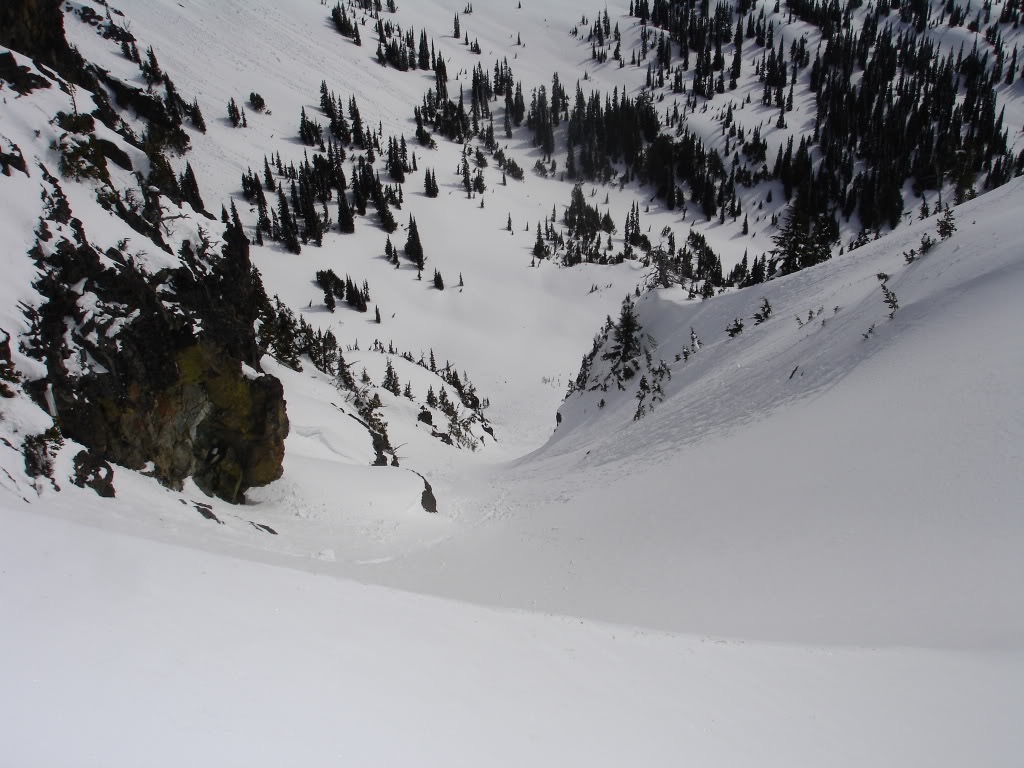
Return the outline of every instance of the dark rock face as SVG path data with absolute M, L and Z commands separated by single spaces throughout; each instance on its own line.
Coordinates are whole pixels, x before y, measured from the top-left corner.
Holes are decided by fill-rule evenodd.
M 426 512 L 434 514 L 438 512 L 437 505 L 437 501 L 430 484 L 422 474 L 414 470 L 410 470 L 422 480 L 424 485 L 424 489 L 421 495 L 421 506 Z
M 0 6 L 0 45 L 17 51 L 58 70 L 65 64 L 70 51 L 64 35 L 63 17 L 60 0 L 5 0 Z
M 32 58 L 39 67 L 52 69 L 69 82 L 92 91 L 97 104 L 96 114 L 112 131 L 117 129 L 116 117 L 99 85 L 95 74 L 82 57 L 66 40 L 61 0 L 3 0 L 0 4 L 0 45 Z M 27 93 L 34 89 L 50 87 L 51 83 L 17 65 L 13 57 L 7 54 L 7 58 L 0 61 L 0 76 L 20 93 Z M 45 69 L 41 69 L 48 76 L 52 75 Z M 67 90 L 66 85 L 60 84 L 62 90 Z
M 249 261 L 248 244 L 239 225 L 229 224 L 220 250 L 207 241 L 182 249 L 182 266 L 151 275 L 138 270 L 129 256 L 112 248 L 101 257 L 88 241 L 81 222 L 73 217 L 57 180 L 48 174 L 50 218 L 40 222 L 40 239 L 47 244 L 32 251 L 42 274 L 35 287 L 47 300 L 28 315 L 33 329 L 25 343 L 26 352 L 46 363 L 48 376 L 25 387 L 42 406 L 51 406 L 62 434 L 83 444 L 98 458 L 134 469 L 149 469 L 159 481 L 178 489 L 189 476 L 207 493 L 238 504 L 249 487 L 267 484 L 280 477 L 288 425 L 282 386 L 275 377 L 257 374 L 259 353 L 253 326 L 263 296 L 261 284 Z M 48 232 L 47 221 L 72 230 L 58 239 Z M 80 300 L 85 293 L 92 295 L 86 304 L 103 309 L 84 311 Z M 243 362 L 253 370 L 246 376 Z
M 430 513 L 437 513 L 437 503 L 430 484 L 424 478 L 424 490 L 421 495 L 421 505 L 426 512 Z
M 7 84 L 17 93 L 23 95 L 38 89 L 50 87 L 50 81 L 43 77 L 30 71 L 28 67 L 18 65 L 13 55 L 9 52 L 0 53 L 0 80 Z
M 20 381 L 20 377 L 12 362 L 10 342 L 12 337 L 5 331 L 0 330 L 0 397 L 7 398 L 12 398 L 16 395 L 12 386 Z
M 80 487 L 88 487 L 94 490 L 99 496 L 112 499 L 115 495 L 113 480 L 114 473 L 110 464 L 93 453 L 83 450 L 78 453 L 73 460 L 75 473 L 72 479 L 74 483 Z
M 249 487 L 265 485 L 281 477 L 285 438 L 289 428 L 281 383 L 276 378 L 265 375 L 250 380 L 241 374 L 236 363 L 225 367 L 224 359 L 205 347 L 191 347 L 179 354 L 180 369 L 184 374 L 178 385 L 188 406 L 179 412 L 185 414 L 206 412 L 206 417 L 197 425 L 192 442 L 192 465 L 189 472 L 199 486 L 209 493 L 231 501 L 238 501 L 240 493 Z
M 258 374 L 260 354 L 253 325 L 267 297 L 249 258 L 249 246 L 236 213 L 224 233 L 224 244 L 216 244 L 200 229 L 181 249 L 179 266 L 152 274 L 139 269 L 123 243 L 100 254 L 89 241 L 57 179 L 42 167 L 44 210 L 32 255 L 41 273 L 34 285 L 44 302 L 24 309 L 32 329 L 20 342 L 25 352 L 46 364 L 46 377 L 24 384 L 25 391 L 52 414 L 61 434 L 88 447 L 76 457 L 74 482 L 104 495 L 114 494 L 112 463 L 147 471 L 167 485 L 178 489 L 189 476 L 206 492 L 232 502 L 242 502 L 247 488 L 268 483 L 280 477 L 288 424 L 282 386 L 275 377 Z M 23 91 L 51 86 L 49 68 L 92 92 L 99 107 L 91 114 L 57 115 L 58 123 L 69 138 L 62 150 L 60 172 L 66 177 L 107 180 L 106 159 L 130 171 L 131 159 L 116 143 L 94 137 L 95 118 L 115 127 L 118 118 L 104 96 L 98 79 L 114 80 L 86 62 L 65 40 L 61 0 L 0 0 L 0 44 L 33 58 L 45 78 L 19 66 L 10 53 L 0 57 L 0 78 Z M 180 152 L 187 146 L 187 135 L 169 120 L 161 100 L 124 86 L 116 97 L 149 121 L 150 136 L 159 134 Z M 157 247 L 170 251 L 156 223 L 144 214 L 161 209 L 159 199 L 146 184 L 142 185 L 143 213 L 128 209 L 118 197 L 108 207 Z M 16 147 L 0 147 L 0 172 L 27 171 L 24 157 Z M 48 443 L 41 442 L 34 454 L 45 465 Z M 96 14 L 79 12 L 85 23 L 99 24 Z M 129 34 L 115 25 L 107 25 L 110 33 Z M 0 395 L 11 391 L 5 378 Z
M 203 491 L 231 502 L 241 502 L 248 487 L 264 485 L 280 477 L 288 426 L 281 384 L 276 378 L 266 375 L 251 379 L 243 375 L 239 363 L 213 344 L 198 343 L 173 352 L 159 362 L 168 364 L 168 377 L 161 386 L 130 374 L 126 381 L 109 374 L 87 376 L 52 388 L 61 433 L 90 447 L 98 456 L 139 471 L 151 463 L 154 477 L 179 490 L 184 479 L 190 476 Z M 130 353 L 122 360 L 128 370 L 140 362 L 129 359 Z

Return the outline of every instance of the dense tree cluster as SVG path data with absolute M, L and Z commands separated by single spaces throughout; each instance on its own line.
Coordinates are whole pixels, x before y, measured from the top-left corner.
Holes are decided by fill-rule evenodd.
M 595 337 L 590 352 L 584 356 L 577 376 L 570 382 L 566 397 L 585 392 L 606 392 L 613 387 L 620 392 L 635 389 L 634 396 L 637 402 L 634 420 L 642 419 L 664 396 L 663 383 L 671 377 L 671 369 L 663 359 L 655 361 L 654 352 L 657 346 L 655 341 L 641 326 L 632 297 L 626 296 L 622 303 L 618 319 L 614 321 L 608 317 L 603 328 Z M 597 407 L 604 407 L 606 401 L 602 397 Z
M 650 56 L 648 86 L 684 93 L 686 74 L 691 88 L 684 111 L 697 109 L 696 97 L 712 98 L 736 86 L 746 45 L 754 48 L 754 72 L 763 85 L 761 104 L 778 109 L 777 127 L 786 127 L 786 114 L 794 109 L 794 88 L 805 83 L 816 102 L 814 134 L 780 144 L 774 166 L 761 165 L 767 148 L 758 125 L 752 135 L 735 124 L 732 103 L 722 121 L 745 160 L 728 171 L 732 182 L 723 193 L 720 173 L 717 190 L 692 188 L 692 198 L 712 217 L 735 191 L 729 186 L 756 184 L 767 176 L 780 180 L 802 231 L 821 216 L 858 217 L 862 227 L 873 230 L 898 226 L 905 209 L 903 187 L 910 180 L 918 192 L 951 184 L 957 201 L 972 194 L 979 179 L 986 188 L 999 185 L 1024 170 L 1024 152 L 1015 157 L 1008 152 L 1007 128 L 996 101 L 996 86 L 1013 83 L 1020 66 L 1017 51 L 1004 45 L 1003 32 L 1020 21 L 1020 3 L 1004 3 L 996 19 L 990 3 L 975 11 L 950 0 L 936 13 L 927 2 L 881 3 L 863 10 L 860 4 L 797 0 L 787 3 L 790 21 L 796 17 L 817 27 L 822 41 L 814 52 L 804 31 L 794 35 L 762 6 L 756 13 L 747 0 L 733 4 L 636 0 L 629 11 L 642 22 L 639 64 Z M 942 23 L 984 33 L 984 40 L 945 54 L 923 31 Z M 678 199 L 668 183 L 654 177 L 660 195 Z M 727 215 L 737 216 L 738 203 L 727 205 Z M 785 263 L 814 261 L 788 258 Z M 860 24 L 850 23 L 857 12 Z
M 320 149 L 311 156 L 306 152 L 301 163 L 284 165 L 279 154 L 270 159 L 264 157 L 262 178 L 249 168 L 242 178 L 243 196 L 257 207 L 256 239 L 259 244 L 266 238 L 283 244 L 288 250 L 298 254 L 304 244 L 322 245 L 323 236 L 333 225 L 328 203 L 337 200 L 337 228 L 345 234 L 355 230 L 355 215 L 367 216 L 368 204 L 373 205 L 382 228 L 391 234 L 398 226 L 391 208 L 401 208 L 405 198 L 401 186 L 408 173 L 417 169 L 416 154 L 409 152 L 404 136 L 388 138 L 383 152 L 385 169 L 395 184 L 383 184 L 373 164 L 381 150 L 382 133 L 365 128 L 355 98 L 349 98 L 346 117 L 339 98 L 321 82 L 321 109 L 329 120 L 327 132 L 302 109 L 299 121 L 299 138 L 304 144 Z M 365 151 L 354 159 L 347 175 L 344 165 L 348 157 L 346 146 Z M 276 206 L 268 202 L 266 194 L 275 194 Z
M 602 216 L 597 208 L 587 203 L 580 184 L 576 184 L 573 189 L 569 205 L 564 216 L 564 221 L 570 235 L 583 240 L 593 240 L 602 232 L 609 234 L 616 229 L 610 216 L 607 212 Z
M 324 293 L 324 302 L 329 311 L 333 312 L 338 302 L 342 301 L 355 310 L 361 312 L 367 312 L 370 299 L 370 294 L 368 282 L 364 281 L 361 288 L 347 274 L 343 280 L 331 270 L 317 270 L 315 279 L 317 284 Z
M 350 16 L 346 9 L 339 2 L 332 8 L 331 17 L 335 25 L 337 31 L 342 35 L 350 39 L 357 45 L 361 45 L 361 37 L 359 31 L 359 24 L 354 15 Z

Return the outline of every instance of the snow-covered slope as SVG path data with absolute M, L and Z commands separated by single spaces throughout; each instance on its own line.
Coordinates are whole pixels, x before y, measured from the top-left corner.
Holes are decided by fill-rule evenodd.
M 390 238 L 401 249 L 409 215 L 417 220 L 427 258 L 427 274 L 417 282 L 415 268 L 406 262 L 398 274 L 383 257 L 387 236 L 369 216 L 353 235 L 329 234 L 322 249 L 308 248 L 297 258 L 279 247 L 255 248 L 253 257 L 269 289 L 319 327 L 331 328 L 345 346 L 358 343 L 365 352 L 375 338 L 418 356 L 433 349 L 440 364 L 447 360 L 468 373 L 482 395 L 492 400 L 492 418 L 500 421 L 498 452 L 507 457 L 537 446 L 547 435 L 571 365 L 599 322 L 638 280 L 635 270 L 585 266 L 577 273 L 563 272 L 546 263 L 529 270 L 535 223 L 568 204 L 569 185 L 528 175 L 526 181 L 500 185 L 501 174 L 493 165 L 484 171 L 488 187 L 481 199 L 467 200 L 458 171 L 462 146 L 441 139 L 435 151 L 417 146 L 412 112 L 434 80 L 430 73 L 382 68 L 375 59 L 371 20 L 360 48 L 334 30 L 327 7 L 315 2 L 194 2 L 185 10 L 172 0 L 119 4 L 142 41 L 156 49 L 161 65 L 189 87 L 207 116 L 208 134 L 191 134 L 194 147 L 188 158 L 202 170 L 203 196 L 209 204 L 234 198 L 242 206 L 239 178 L 248 166 L 261 173 L 264 154 L 280 153 L 287 164 L 311 152 L 296 138 L 301 108 L 326 123 L 319 109 L 321 80 L 346 101 L 355 97 L 367 126 L 383 125 L 384 135 L 404 135 L 418 159 L 420 173 L 409 175 L 403 209 L 393 213 L 401 228 Z M 467 82 L 471 66 L 492 67 L 497 57 L 506 58 L 525 88 L 548 83 L 558 70 L 569 84 L 584 73 L 567 71 L 567 34 L 580 12 L 572 5 L 516 9 L 508 3 L 477 3 L 462 25 L 472 38 L 479 37 L 483 54 L 473 55 L 450 32 L 453 8 L 431 2 L 403 4 L 390 20 L 427 31 L 440 53 L 447 56 L 453 99 Z M 341 310 L 332 318 L 323 309 L 323 292 L 312 281 L 317 270 L 329 268 L 367 282 L 384 321 Z M 135 81 L 140 77 L 115 45 L 72 16 L 66 22 L 69 39 L 93 60 Z M 264 96 L 270 114 L 248 112 L 248 128 L 233 129 L 224 114 L 229 98 L 244 102 L 252 90 Z M 526 170 L 541 156 L 523 130 L 500 144 Z M 610 208 L 619 223 L 634 200 L 645 194 L 635 187 L 621 194 L 609 186 Z M 438 200 L 426 199 L 422 189 L 422 171 L 433 167 L 442 189 Z M 366 356 L 346 356 L 357 372 L 366 364 L 377 382 L 380 375 Z M 429 288 L 432 269 L 440 270 L 449 288 L 441 293 Z M 430 451 L 403 454 L 429 464 L 436 461 L 436 445 Z M 516 27 L 532 32 L 522 36 L 526 47 L 515 45 Z M 629 73 L 639 86 L 643 73 L 636 69 Z M 552 379 L 551 387 L 539 386 L 542 377 Z M 594 83 L 609 90 L 615 81 Z M 573 41 L 569 49 L 590 49 Z M 510 216 L 514 232 L 505 230 Z
M 5 630 L 0 634 L 1 712 L 5 726 L 0 762 L 17 767 L 230 765 L 385 766 L 659 765 L 690 761 L 718 765 L 962 765 L 1013 766 L 1020 752 L 1019 691 L 1024 682 L 1020 654 L 971 655 L 913 649 L 818 649 L 685 637 L 537 614 L 506 612 L 339 581 L 111 534 L 5 506 L 0 594 Z
M 530 264 L 536 223 L 567 205 L 571 185 L 528 172 L 541 154 L 523 129 L 499 143 L 528 173 L 505 187 L 491 165 L 486 193 L 468 200 L 457 172 L 463 146 L 441 139 L 432 151 L 415 145 L 412 110 L 434 79 L 377 64 L 371 22 L 360 48 L 334 31 L 327 6 L 308 0 L 124 0 L 118 20 L 154 51 L 187 100 L 197 98 L 209 126 L 174 167 L 194 166 L 209 211 L 235 201 L 251 234 L 256 214 L 243 201 L 238 180 L 274 152 L 297 164 L 310 150 L 295 138 L 301 108 L 319 120 L 319 83 L 359 101 L 364 121 L 415 146 L 419 173 L 410 175 L 392 242 L 401 247 L 414 215 L 427 253 L 427 276 L 383 258 L 386 236 L 371 215 L 295 255 L 274 244 L 251 249 L 266 286 L 309 324 L 336 334 L 355 375 L 366 368 L 402 466 L 370 466 L 375 450 L 349 393 L 307 361 L 300 373 L 266 356 L 262 367 L 283 383 L 290 424 L 283 476 L 236 506 L 208 498 L 189 480 L 180 493 L 116 466 L 114 499 L 68 483 L 77 446 L 68 442 L 54 457 L 54 484 L 25 477 L 20 441 L 49 427 L 51 417 L 23 396 L 0 402 L 0 624 L 0 714 L 13 736 L 0 745 L 2 764 L 614 765 L 695 762 L 717 765 L 1014 765 L 1021 750 L 1019 691 L 1024 680 L 1024 576 L 1022 348 L 1016 336 L 1024 278 L 1021 178 L 954 209 L 957 231 L 909 265 L 902 254 L 936 231 L 935 215 L 798 274 L 700 301 L 679 285 L 647 292 L 652 267 Z M 592 4 L 477 0 L 472 15 L 442 3 L 403 1 L 389 19 L 427 31 L 448 63 L 452 93 L 474 67 L 505 58 L 528 89 L 552 81 L 638 94 L 646 68 L 592 63 L 590 44 L 567 34 Z M 0 179 L 5 278 L 0 327 L 18 337 L 27 328 L 19 302 L 34 303 L 32 247 L 41 178 L 34 159 L 56 168 L 54 111 L 71 109 L 71 95 L 53 89 L 7 100 L 0 115 L 0 135 L 27 153 L 30 171 Z M 752 231 L 664 209 L 645 186 L 584 185 L 586 197 L 620 224 L 635 201 L 653 240 L 669 225 L 682 241 L 692 224 L 730 264 L 771 248 L 771 217 L 786 207 L 778 181 L 743 189 Z M 478 451 L 443 443 L 419 417 L 428 389 L 456 391 L 400 353 L 451 362 L 488 399 L 492 435 L 475 426 Z M 587 376 L 576 386 L 580 357 L 629 295 L 650 357 L 618 389 L 600 343 Z M 85 58 L 144 88 L 139 69 L 76 14 L 85 3 L 68 3 L 67 34 Z M 329 314 L 313 275 L 324 268 L 368 282 L 383 320 L 342 307 Z M 100 250 L 138 235 L 98 207 L 92 186 L 67 182 L 68 195 Z M 688 126 L 720 148 L 722 98 L 690 114 Z M 770 158 L 786 137 L 809 130 L 814 105 L 799 102 L 789 128 L 767 131 Z M 247 113 L 248 128 L 231 128 L 224 106 L 263 95 L 269 111 Z M 183 208 L 166 235 L 174 248 L 202 218 Z M 1011 127 L 1020 122 L 1019 84 L 999 88 Z M 621 3 L 608 9 L 632 45 L 640 30 Z M 413 399 L 380 389 L 389 360 Z M 450 36 L 455 11 L 481 57 Z M 423 169 L 438 171 L 440 198 L 422 194 Z M 26 378 L 41 374 L 14 342 L 13 360 Z M 753 75 L 740 82 L 735 102 L 762 89 Z M 424 480 L 437 498 L 438 514 L 423 511 Z M 641 376 L 655 384 L 662 393 L 636 398 Z M 430 288 L 431 267 L 443 272 L 446 291 Z M 747 105 L 758 120 L 770 124 L 775 111 Z M 935 31 L 950 46 L 968 35 Z M 891 318 L 882 285 L 899 301 Z M 174 259 L 150 248 L 138 258 Z M 766 299 L 772 314 L 754 324 Z
M 813 270 L 702 303 L 686 301 L 679 288 L 656 292 L 637 302 L 640 323 L 658 342 L 654 358 L 667 360 L 673 376 L 663 383 L 666 397 L 637 422 L 635 390 L 576 393 L 562 406 L 563 421 L 545 447 L 485 478 L 489 493 L 467 479 L 459 505 L 473 529 L 409 558 L 373 567 L 373 578 L 415 589 L 676 630 L 793 641 L 970 648 L 1018 647 L 1024 637 L 1019 606 L 1024 528 L 1019 509 L 1024 490 L 1018 471 L 1024 427 L 1017 393 L 1024 374 L 1024 358 L 1011 330 L 1021 315 L 1013 297 L 1021 288 L 1024 270 L 1018 243 L 1024 234 L 1015 209 L 1023 189 L 1019 182 L 958 210 L 958 233 L 909 266 L 900 255 L 934 227 L 934 218 Z M 901 306 L 890 321 L 877 275 L 884 272 Z M 673 358 L 690 340 L 691 326 L 704 345 L 684 363 Z M 749 318 L 768 297 L 774 314 L 760 326 Z M 738 316 L 748 319 L 744 332 L 730 340 L 725 330 Z

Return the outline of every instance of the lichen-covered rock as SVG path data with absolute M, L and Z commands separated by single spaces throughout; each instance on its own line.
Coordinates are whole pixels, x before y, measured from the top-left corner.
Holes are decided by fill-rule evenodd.
M 25 352 L 45 363 L 48 374 L 25 387 L 41 405 L 49 408 L 63 435 L 86 446 L 97 458 L 139 470 L 145 469 L 166 485 L 179 489 L 189 476 L 206 492 L 238 504 L 249 487 L 267 484 L 280 477 L 288 425 L 282 386 L 275 377 L 258 374 L 259 352 L 253 325 L 265 294 L 249 259 L 248 244 L 237 221 L 229 224 L 220 249 L 207 239 L 182 248 L 180 267 L 151 274 L 142 271 L 123 253 L 113 248 L 102 255 L 90 244 L 81 222 L 74 218 L 58 181 L 47 173 L 49 217 L 40 223 L 40 240 L 32 251 L 42 275 L 34 286 L 46 301 L 27 312 L 32 330 L 23 341 Z
M 205 346 L 196 346 L 179 353 L 179 366 L 183 373 L 181 386 L 184 391 L 200 390 L 205 397 L 193 401 L 192 407 L 198 406 L 207 414 L 196 426 L 192 453 L 195 462 L 190 473 L 198 485 L 209 493 L 231 501 L 238 501 L 240 493 L 249 487 L 267 484 L 281 477 L 285 438 L 289 430 L 281 383 L 273 376 L 247 377 L 233 366 L 227 367 Z
M 160 386 L 133 379 L 123 390 L 109 374 L 93 375 L 77 381 L 77 395 L 58 387 L 54 392 L 58 421 L 64 434 L 90 446 L 99 455 L 134 470 L 152 466 L 151 474 L 167 485 L 178 489 L 189 476 L 206 492 L 232 502 L 241 502 L 248 487 L 264 485 L 280 477 L 288 426 L 282 387 L 277 379 L 267 375 L 250 378 L 243 374 L 240 363 L 214 344 L 198 343 L 175 352 L 173 372 Z

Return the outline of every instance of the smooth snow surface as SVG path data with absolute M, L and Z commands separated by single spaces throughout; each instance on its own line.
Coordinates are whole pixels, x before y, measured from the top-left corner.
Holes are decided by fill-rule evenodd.
M 394 766 L 659 765 L 687 762 L 720 765 L 1014 765 L 1022 747 L 1017 706 L 1024 677 L 1020 653 L 985 656 L 907 649 L 819 649 L 674 636 L 539 614 L 510 613 L 350 583 L 125 537 L 39 516 L 34 510 L 3 510 L 1 602 L 9 619 L 0 640 L 4 688 L 2 763 L 13 766 L 348 765 Z

